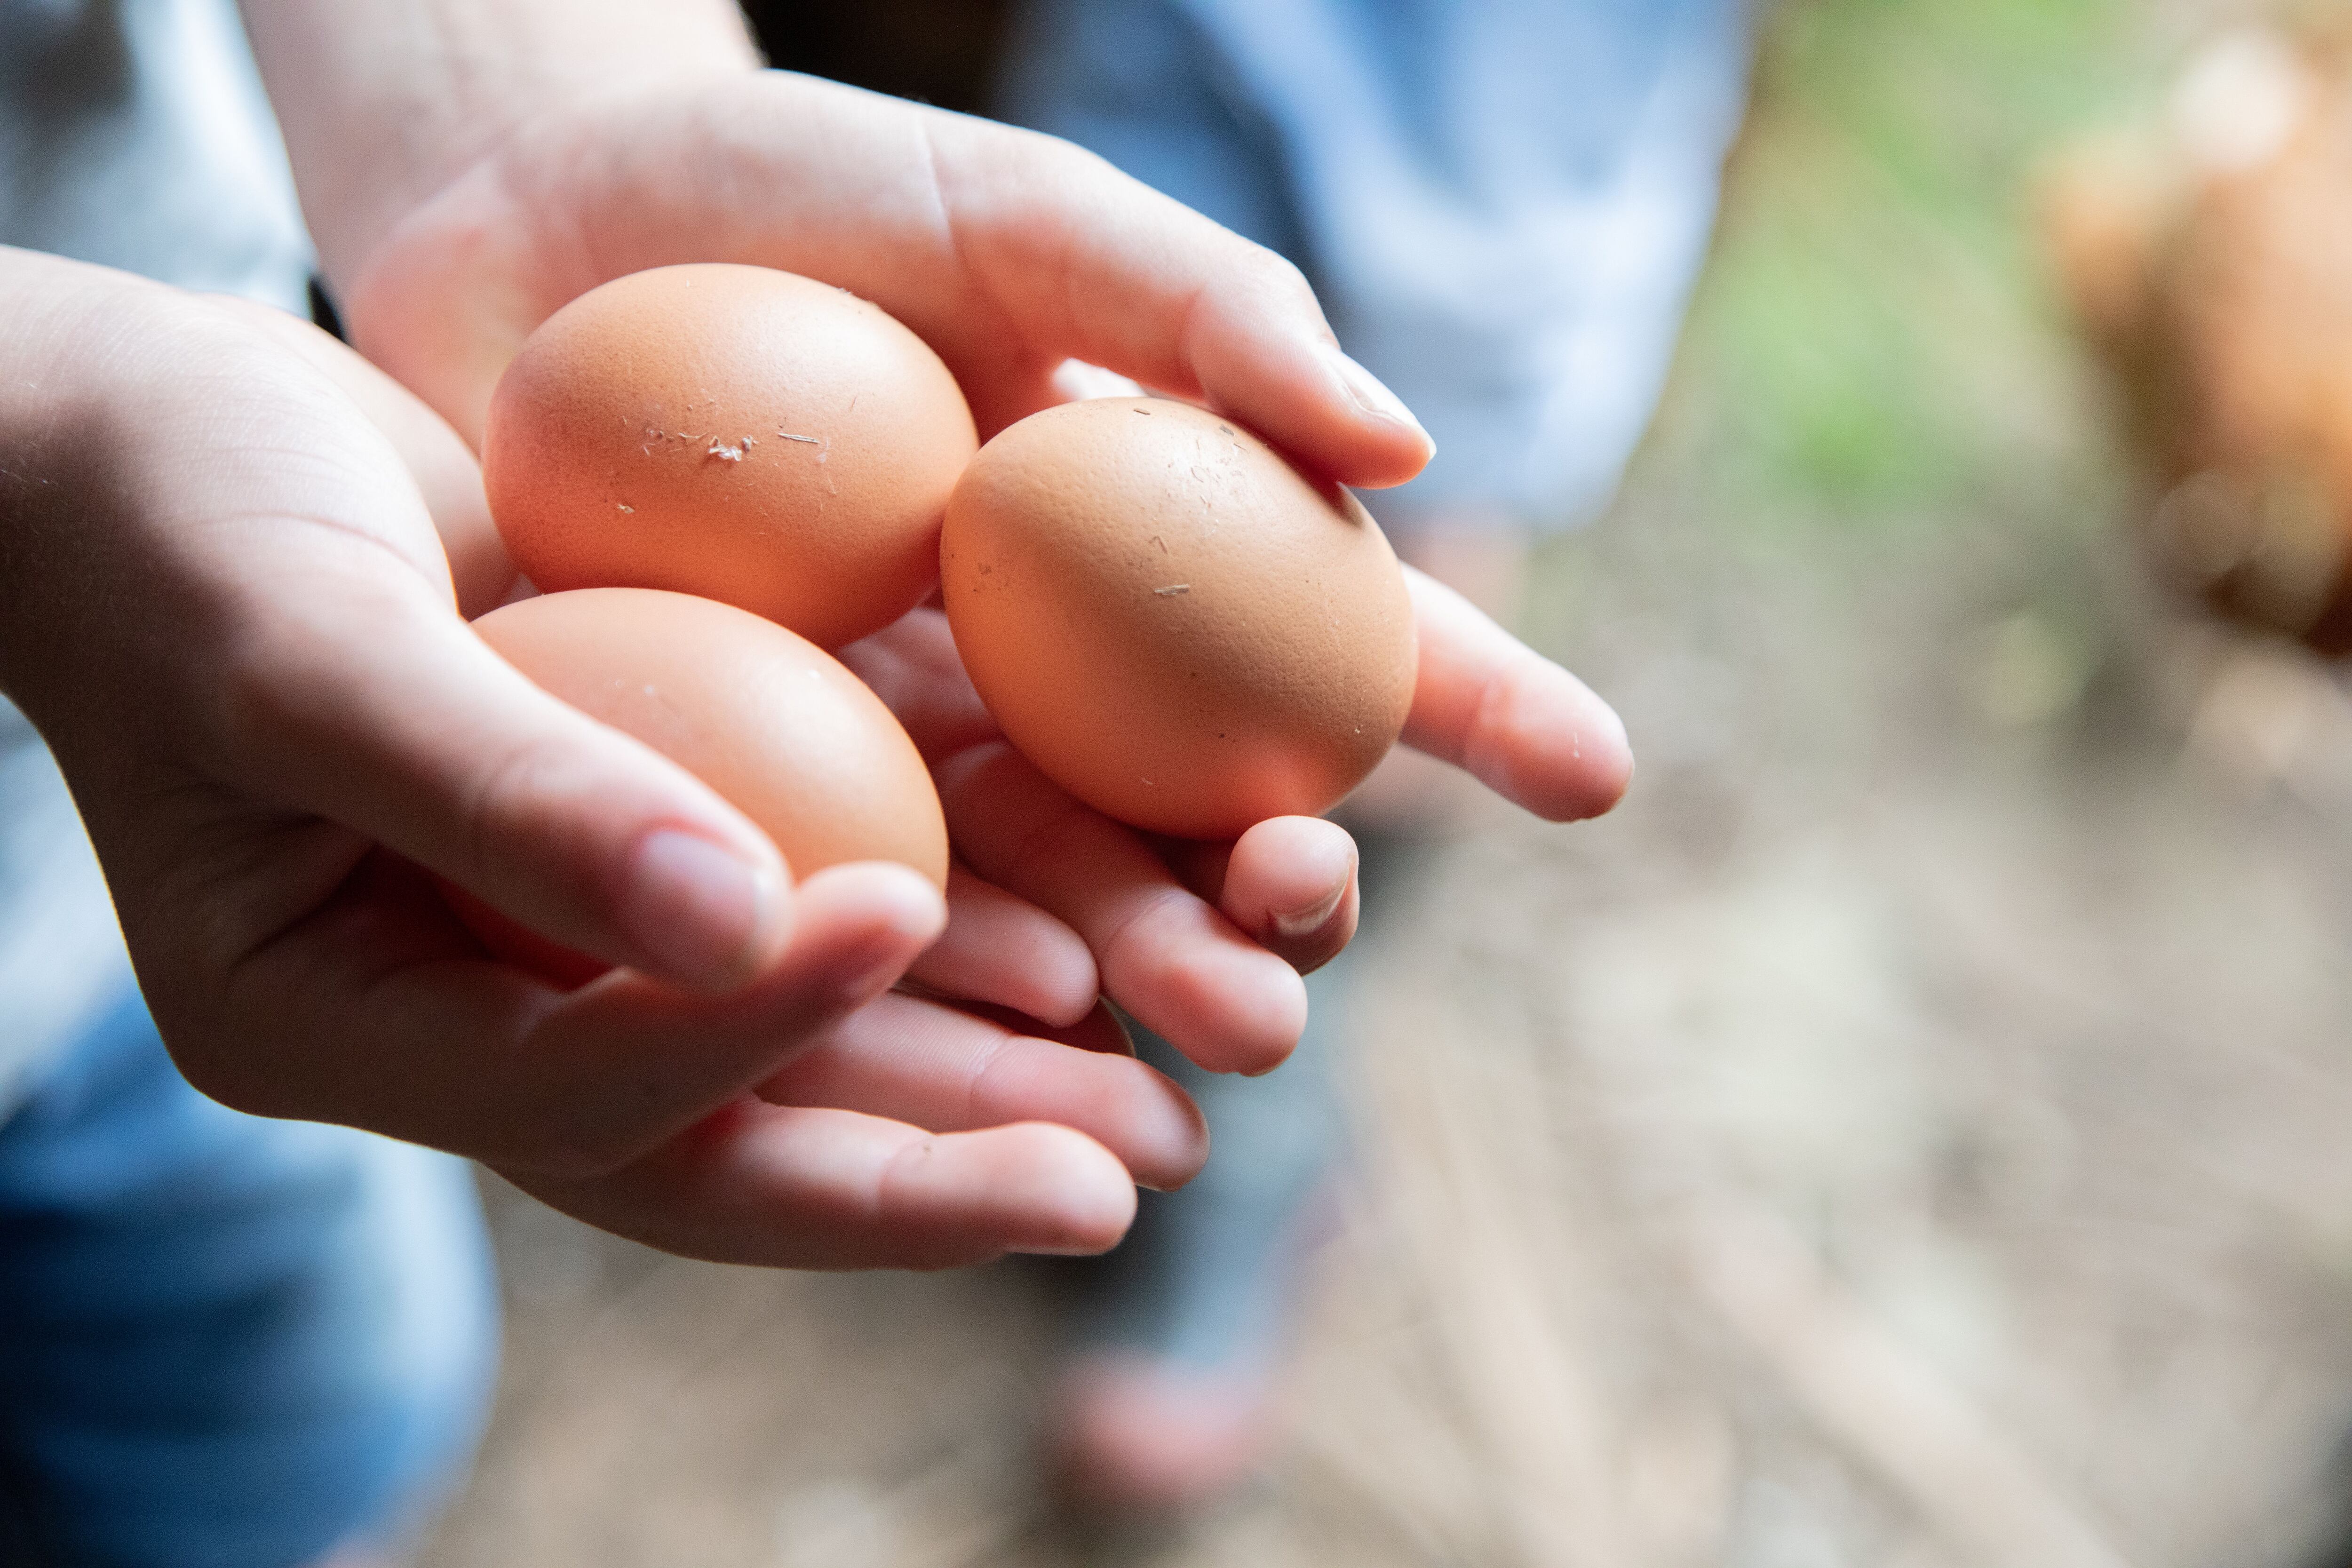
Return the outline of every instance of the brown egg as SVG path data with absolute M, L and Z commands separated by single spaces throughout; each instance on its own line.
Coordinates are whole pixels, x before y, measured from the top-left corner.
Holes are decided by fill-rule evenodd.
M 943 596 L 957 646 L 982 697 L 1014 746 L 1065 788 L 1106 814 L 1152 831 L 1193 837 L 1227 838 L 1271 816 L 1327 811 L 1358 784 L 1397 740 L 1410 705 L 1417 663 L 1412 614 L 1401 570 L 1380 529 L 1344 489 L 1311 482 L 1255 437 L 1217 416 L 1171 401 L 1121 398 L 1068 404 L 1034 415 L 996 436 L 971 463 L 950 500 L 942 542 Z
M 631 585 L 691 593 L 754 611 L 829 648 L 877 630 L 919 602 L 937 576 L 937 531 L 946 497 L 978 445 L 971 415 L 950 374 L 922 340 L 876 307 L 835 288 L 772 269 L 723 263 L 657 268 L 609 282 L 566 304 L 529 337 L 499 384 L 488 412 L 482 456 L 490 509 L 518 567 L 543 590 Z
M 887 859 L 908 864 L 944 889 L 950 851 L 940 802 L 918 750 L 878 698 L 845 668 L 804 639 L 764 619 L 712 601 L 665 592 L 614 587 L 549 595 L 505 605 L 474 623 L 482 639 L 548 692 L 676 760 L 740 809 L 773 839 L 796 878 L 851 860 Z M 573 984 L 604 966 L 535 936 L 468 897 L 451 901 L 497 952 Z

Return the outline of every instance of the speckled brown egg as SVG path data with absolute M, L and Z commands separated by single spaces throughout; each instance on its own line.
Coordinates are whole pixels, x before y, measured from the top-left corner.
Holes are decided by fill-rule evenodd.
M 593 717 L 633 735 L 685 767 L 746 815 L 775 842 L 795 878 L 853 860 L 886 859 L 906 863 L 944 889 L 950 852 L 941 808 L 928 772 L 910 738 L 877 697 L 844 667 L 805 639 L 767 620 L 712 601 L 665 592 L 616 587 L 547 595 L 506 605 L 477 620 L 475 629 L 490 647 L 541 688 Z M 537 937 L 462 893 L 451 900 L 493 950 L 553 978 L 577 984 L 604 966 Z
M 661 268 L 613 280 L 566 304 L 529 337 L 496 388 L 485 428 L 484 476 L 492 514 L 520 569 L 545 591 L 629 585 L 690 593 L 751 610 L 830 648 L 880 628 L 920 601 L 936 578 L 938 531 L 946 497 L 978 445 L 971 414 L 950 372 L 922 340 L 875 306 L 831 286 L 772 269 L 724 263 Z
M 942 541 L 942 589 L 957 647 L 982 699 L 1014 746 L 1067 791 L 1109 816 L 1150 830 L 1189 837 L 1228 838 L 1269 816 L 1325 812 L 1357 784 L 1397 740 L 1411 703 L 1416 664 L 1412 612 L 1399 564 L 1377 525 L 1344 488 L 1313 482 L 1248 431 L 1213 414 L 1167 400 L 1118 398 L 1069 404 L 1031 416 L 995 437 L 971 464 L 950 498 Z

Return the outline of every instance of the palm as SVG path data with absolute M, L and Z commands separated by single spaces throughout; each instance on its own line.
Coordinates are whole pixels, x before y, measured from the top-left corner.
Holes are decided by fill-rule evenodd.
M 930 341 L 955 370 L 986 433 L 1054 398 L 1052 374 L 1073 353 L 1137 362 L 1093 320 L 1038 317 L 1038 300 L 1083 263 L 1058 205 L 951 220 L 949 190 L 993 188 L 981 174 L 1008 132 L 772 73 L 707 89 L 689 100 L 656 98 L 536 126 L 409 219 L 353 286 L 349 307 L 356 341 L 467 430 L 475 429 L 499 367 L 537 321 L 587 288 L 631 270 L 689 259 L 745 260 L 827 279 L 876 300 Z M 1324 901 L 1350 856 L 1338 829 L 1306 822 L 1273 826 L 1240 859 L 1242 877 L 1222 879 L 1223 914 L 1182 893 L 1171 871 L 1139 844 L 1008 761 L 991 769 L 988 783 L 945 789 L 961 857 L 1103 943 L 1112 994 L 1206 1064 L 1259 1070 L 1278 1061 L 1297 1037 L 1305 1005 L 1294 974 L 1243 938 L 1242 928 L 1271 937 L 1275 916 Z M 933 616 L 920 612 L 852 658 L 903 714 L 934 764 L 968 776 L 972 748 L 992 735 Z M 1283 954 L 1310 967 L 1344 942 L 1352 921 L 1341 914 Z M 1012 837 L 1045 814 L 1066 817 L 1043 857 L 1014 853 Z M 760 152 L 764 144 L 825 145 L 838 155 L 787 166 Z M 1182 226 L 1202 222 L 1162 202 L 1159 220 Z M 1169 364 L 1154 379 L 1180 386 L 1198 380 Z M 1204 964 L 1228 975 L 1221 985 L 1197 972 Z M 780 115 L 796 121 L 789 138 L 772 123 Z
M 109 444 L 106 482 L 35 486 L 68 509 L 18 606 L 45 643 L 77 650 L 61 684 L 23 661 L 25 705 L 52 739 L 101 856 L 151 1006 L 191 1081 L 240 1110 L 352 1124 L 479 1157 L 579 1215 L 675 1250 L 766 1264 L 940 1264 L 1018 1248 L 1098 1250 L 1125 1227 L 1135 1179 L 1168 1186 L 1189 1177 L 1206 1152 L 1198 1114 L 1175 1087 L 1129 1057 L 1075 1051 L 950 1007 L 883 992 L 903 973 L 944 962 L 970 994 L 1081 1015 L 1095 995 L 1093 960 L 1066 927 L 1006 896 L 955 902 L 1013 956 L 1044 956 L 1047 985 L 967 932 L 940 941 L 939 895 L 902 868 L 835 867 L 791 890 L 788 921 L 740 985 L 692 990 L 625 968 L 569 993 L 485 958 L 433 887 L 428 869 L 584 950 L 634 963 L 614 875 L 651 822 L 762 848 L 750 825 L 663 758 L 552 700 L 492 656 L 460 620 L 418 474 L 354 396 L 371 372 L 320 337 L 289 353 L 277 329 L 157 292 L 136 296 L 142 342 L 192 373 L 145 393 L 137 440 Z M 142 616 L 121 617 L 73 584 L 139 584 Z
M 688 260 L 731 260 L 790 269 L 855 289 L 907 322 L 940 351 L 966 390 L 983 436 L 1058 397 L 1054 376 L 1068 359 L 1106 366 L 1151 387 L 1212 403 L 1343 483 L 1400 483 L 1427 460 L 1427 437 L 1363 386 L 1296 269 L 1062 142 L 805 79 L 769 71 L 606 102 L 535 121 L 396 223 L 340 283 L 359 344 L 473 437 L 501 367 L 535 324 L 585 289 L 635 269 Z M 1604 811 L 1623 790 L 1631 764 L 1615 716 L 1570 675 L 1534 657 L 1456 597 L 1417 579 L 1423 675 L 1405 738 L 1542 816 L 1559 820 Z
M 1426 437 L 1363 394 L 1295 269 L 1060 144 L 773 72 L 540 119 L 404 216 L 340 285 L 359 344 L 473 437 L 501 367 L 536 323 L 589 287 L 635 269 L 693 259 L 781 267 L 870 297 L 930 342 L 960 378 L 984 435 L 1055 398 L 1056 368 L 1076 358 L 1224 408 L 1320 469 L 1352 483 L 1397 483 L 1426 460 Z M 962 859 L 1078 933 L 1109 992 L 1207 1066 L 1255 1070 L 1276 1063 L 1295 1041 L 1304 1005 L 1294 970 L 1270 952 L 1281 916 L 1324 907 L 1349 880 L 1353 851 L 1329 825 L 1293 817 L 1262 825 L 1234 847 L 1180 857 L 1217 904 L 1197 898 L 1150 846 L 1071 802 L 1002 746 L 971 694 L 937 613 L 921 611 L 844 655 L 893 704 L 933 763 Z M 1532 655 L 1456 597 L 1416 577 L 1423 674 L 1406 738 L 1546 816 L 1565 818 L 1607 808 L 1630 766 L 1613 715 L 1570 676 Z M 567 1194 L 541 1182 L 536 1189 L 604 1222 L 695 1251 L 694 1203 L 657 1205 L 658 1224 L 636 1213 L 638 1186 Z M 966 1043 L 924 1092 L 895 1106 L 908 1120 L 946 1126 L 986 1098 L 932 1091 L 996 1077 L 999 1048 Z M 709 1191 L 691 1136 L 646 1156 L 658 1192 Z M 1304 966 L 1328 957 L 1353 928 L 1350 899 L 1287 953 Z M 1066 1119 L 1109 1131 L 1101 1106 L 1066 1094 Z M 715 1147 L 767 1115 L 737 1102 Z M 867 1033 L 901 1003 L 853 1015 Z

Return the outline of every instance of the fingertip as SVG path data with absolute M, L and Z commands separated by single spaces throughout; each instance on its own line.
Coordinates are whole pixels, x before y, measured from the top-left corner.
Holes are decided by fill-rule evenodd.
M 878 914 L 909 942 L 926 945 L 942 935 L 950 915 L 941 888 L 911 868 L 896 862 L 870 861 L 850 863 L 833 869 L 856 875 L 866 897 L 873 900 Z
M 919 873 L 894 862 L 850 862 L 815 872 L 795 889 L 796 929 L 809 932 L 816 951 L 786 956 L 785 965 L 814 963 L 843 1008 L 860 1006 L 898 981 L 922 951 L 938 939 L 947 921 L 946 905 L 938 889 Z
M 1061 1030 L 1076 1030 L 1087 1026 L 1100 1001 L 1099 981 L 1088 952 L 1083 973 L 1073 963 L 1066 974 L 1036 973 L 1029 977 L 1036 986 L 1035 1006 L 1022 1009 L 1044 1025 Z M 1126 1054 L 1133 1054 L 1130 1041 Z
M 1294 363 L 1281 366 L 1254 366 L 1255 381 L 1235 385 L 1212 384 L 1207 390 L 1213 407 L 1254 429 L 1308 472 L 1357 489 L 1387 489 L 1406 483 L 1421 473 L 1434 455 L 1433 441 L 1395 395 L 1336 347 L 1318 342 L 1293 348 Z
M 1156 1092 L 1138 1110 L 1133 1142 L 1138 1152 L 1128 1167 L 1135 1184 L 1161 1193 L 1181 1189 L 1201 1173 L 1210 1154 L 1211 1132 L 1205 1115 L 1191 1096 L 1164 1075 L 1152 1072 Z
M 947 926 L 947 904 L 938 886 L 911 868 L 890 860 L 844 862 L 813 873 L 801 882 L 795 894 L 804 907 L 822 908 L 836 919 L 851 919 L 883 928 L 912 943 L 927 943 L 936 939 Z
M 1336 825 L 1319 818 L 1292 816 L 1269 819 L 1249 828 L 1233 847 L 1220 901 L 1221 910 L 1245 932 L 1302 973 L 1311 972 L 1338 954 L 1353 936 L 1359 907 L 1356 890 L 1358 851 L 1351 836 Z
M 1101 982 L 1094 956 L 1080 937 L 1059 921 L 1045 918 L 1028 923 L 1028 942 L 1018 951 L 1022 959 L 1018 973 L 1003 976 L 1006 1004 L 1051 1028 L 1071 1029 L 1086 1026 L 1101 1003 Z
M 1309 937 L 1329 923 L 1357 874 L 1358 854 L 1352 837 L 1335 824 L 1315 817 L 1286 816 L 1267 819 L 1250 827 L 1235 841 L 1222 889 L 1221 904 L 1227 915 L 1255 935 L 1264 929 L 1285 939 Z
M 1336 344 L 1307 284 L 1289 265 L 1261 252 L 1254 285 L 1234 289 L 1200 315 L 1189 361 L 1208 400 L 1323 477 L 1357 488 L 1388 488 L 1406 482 L 1423 471 L 1434 454 L 1434 443 L 1401 398 Z
M 996 1191 L 999 1201 L 1024 1215 L 1017 1235 L 1008 1245 L 1008 1251 L 1042 1255 L 1090 1256 L 1108 1251 L 1124 1238 L 1137 1211 L 1136 1184 L 1127 1167 L 1099 1142 L 1073 1130 L 1050 1123 L 1028 1122 L 996 1130 L 1001 1153 L 1011 1155 L 1018 1167 L 1005 1172 Z
M 1132 1057 L 1092 1052 L 1074 1058 L 1070 1048 L 1031 1039 L 1009 1042 L 999 1060 L 1019 1063 L 990 1098 L 996 1114 L 1009 1114 L 1028 1122 L 1079 1132 L 1116 1157 L 1129 1184 L 1163 1191 L 1179 1189 L 1198 1174 L 1209 1157 L 1210 1131 L 1206 1118 L 1192 1097 L 1170 1077 Z
M 1318 345 L 1318 355 L 1357 430 L 1348 462 L 1334 474 L 1344 482 L 1372 489 L 1403 484 L 1420 474 L 1435 454 L 1434 440 L 1400 398 L 1360 363 L 1333 344 Z
M 1588 816 L 1601 815 L 1614 808 L 1629 792 L 1637 765 L 1622 716 L 1596 696 L 1592 699 L 1599 710 L 1593 721 L 1593 784 L 1588 799 Z
M 629 858 L 617 910 L 620 923 L 646 973 L 688 989 L 717 993 L 739 988 L 772 963 L 789 943 L 791 926 L 788 879 L 781 858 L 766 847 L 719 843 L 707 835 L 671 824 L 659 824 L 640 834 Z
M 1420 652 L 1419 674 L 1405 742 L 1467 771 L 1515 804 L 1547 820 L 1568 821 L 1601 815 L 1616 805 L 1630 784 L 1633 764 L 1622 719 L 1575 675 L 1521 644 L 1454 590 L 1408 566 L 1405 578 L 1414 604 Z
M 1055 1029 L 1083 1024 L 1099 998 L 1100 982 L 1094 956 L 1083 939 L 1066 923 L 1035 906 L 986 882 L 958 864 L 950 868 L 948 928 L 914 967 L 912 977 L 941 994 L 1003 1006 Z
M 792 888 L 790 936 L 766 964 L 730 991 L 755 1006 L 784 1006 L 801 1016 L 811 1007 L 830 1017 L 861 1007 L 898 982 L 944 926 L 945 911 L 938 889 L 918 872 L 889 862 L 864 862 L 828 867 Z
M 1276 954 L 1240 941 L 1198 945 L 1169 967 L 1159 988 L 1164 1025 L 1145 1019 L 1203 1070 L 1256 1076 L 1277 1068 L 1296 1047 L 1307 1021 L 1307 997 L 1297 971 Z
M 1163 1190 L 1181 1186 L 1196 1175 L 1208 1157 L 1209 1128 L 1193 1098 L 1167 1075 L 1136 1058 L 1130 1050 L 1097 1048 L 1093 1042 L 1022 1036 L 1002 1042 L 963 1097 L 964 1113 L 976 1124 L 1047 1123 L 1083 1133 L 1114 1154 L 1135 1184 Z M 921 1109 L 907 1108 L 897 1112 L 916 1121 L 927 1120 Z M 1111 1019 L 1107 1008 L 1097 1016 Z
M 1546 820 L 1564 823 L 1605 815 L 1622 800 L 1630 787 L 1635 763 L 1622 721 L 1613 709 L 1572 674 L 1547 662 L 1517 697 L 1498 738 L 1503 743 L 1492 757 L 1501 791 Z

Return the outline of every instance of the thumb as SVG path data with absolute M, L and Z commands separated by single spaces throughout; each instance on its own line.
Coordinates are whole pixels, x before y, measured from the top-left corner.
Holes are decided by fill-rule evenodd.
M 686 771 L 641 742 L 560 702 L 506 663 L 444 605 L 395 583 L 305 601 L 333 611 L 278 606 L 240 654 L 230 690 L 226 757 L 252 792 L 350 826 L 562 945 L 698 990 L 723 990 L 750 979 L 781 951 L 788 934 L 789 876 L 777 848 L 751 822 Z

